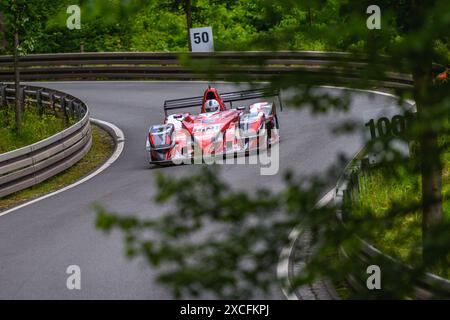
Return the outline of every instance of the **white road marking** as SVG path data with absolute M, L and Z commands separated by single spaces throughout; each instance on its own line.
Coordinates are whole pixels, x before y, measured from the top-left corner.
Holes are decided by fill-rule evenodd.
M 112 129 L 115 133 L 117 142 L 115 151 L 112 155 L 103 165 L 93 172 L 87 176 L 76 182 L 56 191 L 17 206 L 5 211 L 0 212 L 0 217 L 30 205 L 51 197 L 58 194 L 73 188 L 91 179 L 102 172 L 106 169 L 118 159 L 122 152 L 124 147 L 124 134 L 120 128 L 113 124 L 108 122 L 96 119 L 91 118 L 90 121 L 95 124 L 106 126 Z
M 358 92 L 371 93 L 384 96 L 393 98 L 397 100 L 399 99 L 399 97 L 393 94 L 386 92 L 379 91 L 375 90 L 368 90 L 364 89 L 350 88 L 334 86 L 318 86 L 321 88 L 335 89 L 344 90 L 349 90 Z M 410 99 L 406 99 L 403 101 L 409 104 L 409 105 L 413 106 L 415 105 L 415 101 Z

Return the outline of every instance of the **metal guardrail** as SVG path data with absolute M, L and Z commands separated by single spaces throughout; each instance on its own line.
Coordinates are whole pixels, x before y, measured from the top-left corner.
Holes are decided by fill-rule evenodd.
M 38 109 L 50 108 L 60 110 L 62 115 L 68 118 L 75 117 L 78 121 L 68 128 L 46 139 L 25 147 L 5 153 L 0 154 L 0 198 L 37 184 L 65 170 L 80 160 L 90 149 L 92 141 L 88 107 L 84 102 L 70 95 L 59 91 L 33 86 L 21 86 L 21 100 L 32 102 Z M 0 83 L 0 109 L 15 100 L 15 89 L 13 85 Z
M 337 214 L 338 220 L 345 224 L 346 204 L 351 203 L 354 199 L 354 195 L 360 191 L 360 186 L 361 162 L 366 153 L 366 148 L 363 148 L 346 168 L 341 178 L 337 184 L 334 202 L 338 209 Z M 426 273 L 415 279 L 416 280 L 412 285 L 414 290 L 408 298 L 417 299 L 450 299 L 450 280 L 438 276 L 430 273 Z M 374 258 L 378 261 L 395 265 L 399 272 L 411 272 L 412 268 L 385 254 L 363 239 L 356 237 L 360 243 L 361 251 L 356 254 L 359 261 L 367 266 L 370 265 Z M 365 286 L 357 276 L 350 274 L 347 279 L 353 288 L 360 291 L 368 289 Z M 351 258 L 348 252 L 342 247 L 340 247 L 340 253 L 346 259 Z
M 296 52 L 287 51 L 283 52 L 217 52 L 212 54 L 208 53 L 166 53 L 136 52 L 44 54 L 37 54 L 20 57 L 19 64 L 22 80 L 85 80 L 108 79 L 160 79 L 177 80 L 204 79 L 208 71 L 195 71 L 188 68 L 183 64 L 184 58 L 189 57 L 194 62 L 211 60 L 216 69 L 215 78 L 226 79 L 236 72 L 258 79 L 265 79 L 274 75 L 295 73 L 301 72 L 302 74 L 340 76 L 344 80 L 348 82 L 361 82 L 359 69 L 370 62 L 364 57 L 347 53 L 333 52 Z M 394 88 L 404 88 L 411 85 L 411 77 L 396 73 L 388 73 L 376 84 Z M 13 56 L 0 56 L 0 81 L 11 81 L 13 77 Z

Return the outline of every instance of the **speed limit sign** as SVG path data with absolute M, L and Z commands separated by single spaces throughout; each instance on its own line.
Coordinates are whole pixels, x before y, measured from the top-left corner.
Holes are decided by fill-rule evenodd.
M 190 31 L 190 38 L 191 42 L 192 52 L 213 52 L 214 50 L 213 36 L 212 29 L 211 27 L 202 27 L 200 28 L 191 28 Z

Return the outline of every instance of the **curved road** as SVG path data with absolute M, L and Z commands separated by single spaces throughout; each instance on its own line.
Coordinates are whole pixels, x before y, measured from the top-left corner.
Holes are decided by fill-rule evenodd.
M 197 82 L 68 82 L 64 83 L 41 83 L 44 86 L 64 91 L 83 99 L 89 105 L 92 117 L 114 123 L 125 132 L 125 148 L 120 158 L 103 173 L 77 187 L 0 217 L 0 299 L 171 299 L 170 290 L 154 281 L 158 270 L 150 269 L 141 259 L 130 261 L 125 258 L 121 234 L 117 232 L 107 236 L 93 228 L 95 216 L 90 206 L 95 202 L 103 204 L 108 208 L 126 214 L 137 214 L 143 216 L 153 216 L 161 213 L 161 209 L 150 202 L 154 191 L 154 170 L 149 170 L 145 148 L 145 139 L 148 126 L 162 121 L 162 104 L 165 99 L 200 95 L 208 84 Z M 361 119 L 364 110 L 394 104 L 393 98 L 356 91 L 352 96 L 351 111 L 347 114 L 334 112 L 326 116 L 314 117 L 306 109 L 301 111 L 287 108 L 280 114 L 281 135 L 280 154 L 280 172 L 275 176 L 260 176 L 259 165 L 225 165 L 223 172 L 225 177 L 237 187 L 249 190 L 256 186 L 265 185 L 277 188 L 281 186 L 282 171 L 293 167 L 299 175 L 307 175 L 326 170 L 333 162 L 339 153 L 354 154 L 361 146 L 360 136 L 334 136 L 329 129 L 350 117 Z M 81 290 L 67 290 L 66 285 L 66 267 L 73 264 L 79 265 L 81 269 Z M 192 166 L 177 166 L 160 169 L 175 176 L 187 174 L 192 170 Z M 261 299 L 285 299 L 280 288 L 267 296 L 259 295 Z M 215 86 L 222 92 L 239 89 L 234 85 L 220 83 Z M 321 89 L 340 94 L 341 89 Z

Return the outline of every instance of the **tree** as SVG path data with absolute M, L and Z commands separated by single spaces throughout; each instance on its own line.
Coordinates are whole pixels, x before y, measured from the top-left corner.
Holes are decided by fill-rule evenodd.
M 189 51 L 192 51 L 192 46 L 190 36 L 190 30 L 192 27 L 192 17 L 191 0 L 185 0 L 185 4 L 184 8 L 186 15 L 187 30 L 188 42 L 188 47 Z
M 13 55 L 14 59 L 13 66 L 14 72 L 15 94 L 15 121 L 16 131 L 20 133 L 21 129 L 22 115 L 22 110 L 20 94 L 21 93 L 20 88 L 20 81 L 19 58 L 19 33 L 20 13 L 20 9 L 15 2 L 13 6 L 14 22 L 14 26 L 13 30 L 14 36 L 14 48 Z
M 392 40 L 386 39 L 380 43 L 379 39 L 374 41 L 377 45 L 381 45 L 392 58 L 390 64 L 395 65 L 397 60 L 403 62 L 402 71 L 412 74 L 414 85 L 412 95 L 416 103 L 418 120 L 431 125 L 430 117 L 439 109 L 443 96 L 437 93 L 433 87 L 432 66 L 433 60 L 437 59 L 441 61 L 446 60 L 436 46 L 437 42 L 445 38 L 446 33 L 441 31 L 448 28 L 448 23 L 443 16 L 440 10 L 447 7 L 442 1 L 415 1 L 411 0 L 397 1 L 378 1 L 383 9 L 392 8 L 391 15 L 394 22 L 395 35 L 403 40 L 396 44 Z M 434 228 L 440 224 L 443 218 L 442 201 L 442 167 L 438 139 L 440 132 L 432 125 L 419 129 L 416 138 L 420 143 L 422 190 L 422 201 L 423 249 L 424 263 L 433 265 L 432 259 L 428 254 L 427 245 L 434 235 Z M 355 9 L 360 10 L 368 5 L 369 1 L 364 1 L 355 5 Z M 433 21 L 430 23 L 429 17 L 433 17 Z
M 0 5 L 0 31 L 4 29 L 6 32 L 1 33 L 4 38 L 0 40 L 0 49 L 4 44 L 5 52 L 8 47 L 13 49 L 7 50 L 13 54 L 13 63 L 15 90 L 15 127 L 17 132 L 20 133 L 24 107 L 21 103 L 20 76 L 20 57 L 34 51 L 34 44 L 45 32 L 44 28 L 46 24 L 59 24 L 65 26 L 66 13 L 65 8 L 70 1 L 49 0 L 44 2 L 37 0 L 4 0 Z M 90 17 L 89 13 L 101 13 L 106 20 L 110 20 L 114 22 L 123 21 L 136 12 L 143 3 L 141 0 L 135 0 L 125 3 L 118 1 L 107 3 L 85 0 L 81 4 L 91 8 L 85 16 L 87 22 Z M 52 18 L 54 14 L 57 18 Z
M 307 18 L 309 26 L 312 27 L 313 23 L 313 12 L 314 8 L 315 10 L 319 9 L 324 6 L 327 1 L 325 0 L 318 1 L 316 0 L 309 0 L 305 1 L 301 1 L 300 5 L 303 8 L 307 11 Z
M 438 132 L 432 128 L 427 128 L 420 136 L 420 142 L 422 158 L 421 165 L 422 187 L 423 219 L 424 255 L 424 262 L 427 264 L 433 264 L 433 257 L 428 254 L 426 245 L 433 236 L 434 230 L 442 221 L 443 217 L 442 198 L 442 166 L 440 156 L 438 141 Z M 417 110 L 419 119 L 425 118 L 432 113 L 432 108 L 436 106 L 433 102 L 432 77 L 432 63 L 435 55 L 433 51 L 433 36 L 422 41 L 423 49 L 418 52 L 412 52 L 413 59 L 416 61 L 412 71 L 414 82 L 414 98 L 416 102 Z M 425 13 L 430 11 L 436 3 L 434 1 L 422 2 L 411 1 L 410 5 L 410 9 L 411 16 L 407 21 L 402 21 L 404 28 L 408 35 L 413 34 L 427 28 L 427 17 Z M 409 23 L 412 17 L 413 24 Z
M 11 28 L 13 36 L 13 65 L 14 73 L 15 95 L 15 129 L 19 134 L 21 130 L 22 116 L 22 108 L 20 94 L 20 81 L 19 58 L 19 34 L 23 26 L 24 15 L 26 4 L 19 0 L 11 0 L 5 4 L 11 14 L 10 23 Z
M 24 106 L 21 105 L 20 74 L 20 55 L 25 55 L 28 51 L 32 50 L 33 42 L 33 37 L 29 30 L 34 30 L 40 22 L 39 17 L 44 16 L 48 11 L 48 7 L 57 1 L 49 1 L 44 4 L 40 1 L 12 0 L 5 0 L 0 5 L 0 12 L 3 12 L 4 23 L 0 27 L 5 28 L 5 41 L 12 38 L 12 45 L 13 63 L 15 90 L 15 124 L 16 130 L 19 134 L 21 130 L 22 115 Z
M 191 51 L 192 47 L 190 37 L 190 30 L 192 27 L 192 11 L 193 9 L 192 0 L 169 0 L 159 5 L 163 8 L 167 8 L 171 10 L 172 11 L 177 12 L 181 11 L 185 14 L 186 18 L 186 24 L 188 44 L 188 50 Z M 196 6 L 194 9 L 197 10 Z
M 0 52 L 5 52 L 6 48 L 6 40 L 5 31 L 4 20 L 4 16 L 3 12 L 0 11 L 0 48 Z

